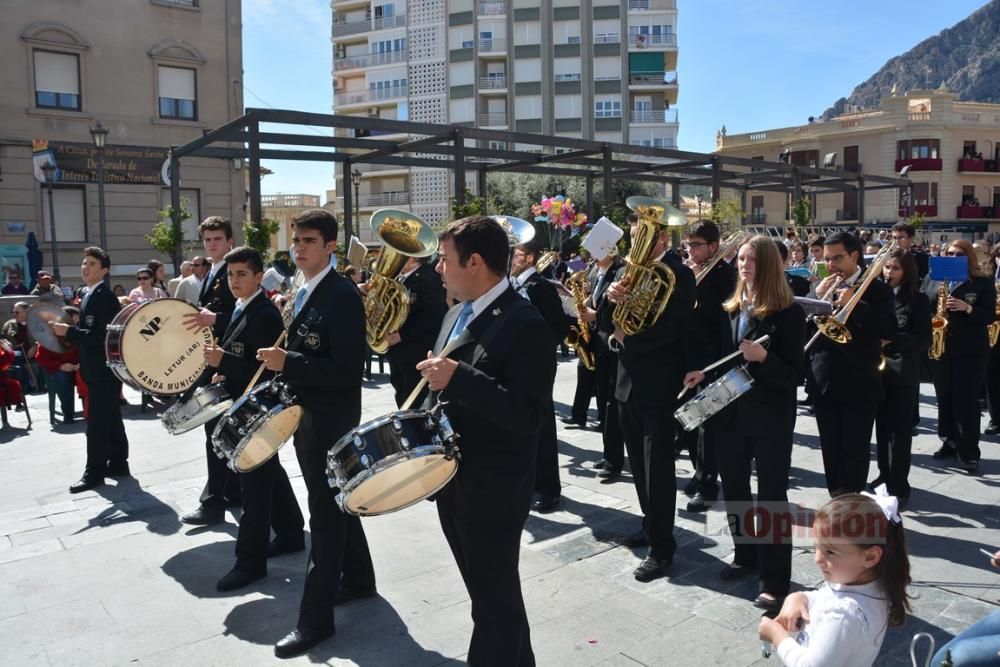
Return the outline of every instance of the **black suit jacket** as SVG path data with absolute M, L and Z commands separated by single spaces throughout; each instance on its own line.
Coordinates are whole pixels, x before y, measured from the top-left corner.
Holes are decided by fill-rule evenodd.
M 977 277 L 959 284 L 951 291 L 950 295 L 972 305 L 972 313 L 960 311 L 947 311 L 948 324 L 945 342 L 946 354 L 960 356 L 989 355 L 989 346 L 986 326 L 995 321 L 996 290 L 992 279 L 985 277 Z
M 206 279 L 199 296 L 199 306 L 207 309 L 216 314 L 216 321 L 212 328 L 214 337 L 221 340 L 228 326 L 231 315 L 235 306 L 236 299 L 231 292 L 228 282 L 227 268 L 224 262 L 210 282 Z
M 230 396 L 235 399 L 242 395 L 251 379 L 261 364 L 256 359 L 256 353 L 258 349 L 272 346 L 284 328 L 281 315 L 277 308 L 267 297 L 265 292 L 261 291 L 239 314 L 230 324 L 221 340 L 225 345 L 227 353 L 223 355 L 218 372 L 225 377 L 224 385 Z M 260 379 L 261 382 L 269 380 L 274 373 L 265 370 Z M 247 322 L 241 328 L 241 322 Z
M 691 324 L 690 343 L 690 353 L 691 363 L 697 368 L 702 368 L 720 358 L 724 339 L 729 331 L 729 317 L 721 306 L 735 291 L 737 279 L 737 271 L 732 265 L 719 261 L 697 287 L 697 298 Z
M 527 515 L 533 493 L 539 433 L 543 430 L 545 422 L 552 419 L 551 394 L 556 369 L 555 342 L 549 328 L 536 309 L 531 307 L 512 289 L 507 289 L 480 313 L 457 339 L 459 345 L 449 356 L 460 363 L 448 385 L 439 395 L 452 427 L 458 433 L 462 459 L 456 478 L 440 493 L 455 501 L 453 506 L 467 508 L 477 522 L 490 522 L 509 527 L 522 525 Z M 439 353 L 444 346 L 462 307 L 458 304 L 445 317 L 434 350 Z M 494 321 L 511 308 L 516 308 L 483 346 L 482 340 Z
M 282 374 L 303 407 L 310 412 L 311 422 L 322 426 L 324 436 L 332 446 L 341 436 L 359 423 L 361 412 L 361 381 L 367 347 L 363 303 L 353 282 L 332 269 L 317 285 L 289 327 L 286 362 Z
M 684 373 L 693 368 L 688 357 L 688 345 L 690 326 L 696 295 L 694 273 L 673 253 L 667 252 L 662 259 L 674 273 L 676 278 L 675 288 L 664 312 L 655 323 L 638 334 L 625 337 L 620 350 L 615 399 L 624 402 L 633 398 L 640 407 L 648 409 L 671 409 L 676 402 L 676 396 L 681 387 Z M 624 267 L 615 280 L 620 280 Z
M 712 419 L 715 427 L 744 434 L 765 435 L 779 432 L 790 439 L 796 417 L 796 392 L 803 375 L 805 362 L 803 352 L 806 335 L 805 311 L 797 303 L 764 318 L 751 318 L 741 339 L 755 340 L 766 334 L 770 337 L 767 356 L 763 362 L 748 362 L 745 366 L 755 381 L 750 391 L 728 406 Z M 727 315 L 727 336 L 723 339 L 722 357 L 738 349 L 737 335 L 739 323 L 739 312 Z M 716 371 L 710 379 L 714 379 L 735 366 L 746 362 L 740 355 L 734 363 Z
M 931 340 L 931 315 L 929 302 L 926 295 L 918 291 L 911 298 L 908 303 L 904 303 L 894 294 L 894 310 L 896 331 L 891 341 L 883 350 L 887 363 L 888 369 L 900 379 L 912 383 L 919 383 L 921 361 L 925 356 Z
M 83 378 L 88 385 L 97 383 L 116 382 L 117 378 L 108 367 L 105 348 L 106 328 L 121 309 L 121 304 L 108 287 L 103 281 L 96 285 L 89 297 L 81 301 L 82 308 L 78 324 L 69 328 L 65 338 L 71 343 L 79 345 L 80 355 L 80 369 Z
M 812 288 L 812 287 L 808 280 L 802 276 L 786 273 L 785 274 L 786 280 L 794 296 L 803 297 L 808 295 Z
M 403 284 L 410 295 L 410 310 L 407 318 L 399 330 L 400 342 L 390 347 L 387 353 L 392 364 L 399 364 L 410 369 L 426 357 L 427 352 L 432 349 L 440 329 L 441 323 L 448 308 L 445 298 L 445 292 L 441 278 L 432 265 L 425 264 L 420 266 L 406 278 Z
M 811 351 L 811 366 L 817 389 L 823 397 L 850 403 L 879 401 L 884 396 L 878 370 L 881 357 L 881 340 L 891 340 L 896 332 L 893 290 L 880 280 L 873 280 L 846 323 L 851 335 L 851 342 L 839 345 L 821 334 Z
M 536 307 L 551 330 L 554 338 L 558 341 L 562 341 L 574 320 L 567 315 L 563 308 L 563 304 L 556 287 L 536 271 L 524 282 L 523 286 L 529 300 Z
M 616 257 L 608 268 L 602 280 L 596 280 L 597 266 L 594 267 L 594 277 L 591 281 L 592 293 L 587 304 L 597 312 L 594 324 L 594 330 L 596 334 L 592 339 L 595 351 L 602 354 L 611 352 L 609 345 L 609 341 L 614 331 L 614 324 L 612 320 L 612 316 L 615 304 L 611 303 L 607 298 L 607 289 L 616 278 L 624 262 L 620 257 Z

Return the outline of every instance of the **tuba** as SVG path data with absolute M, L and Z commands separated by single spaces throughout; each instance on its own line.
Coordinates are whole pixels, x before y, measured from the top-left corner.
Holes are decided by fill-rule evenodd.
M 663 313 L 676 285 L 676 275 L 664 262 L 654 262 L 652 255 L 660 231 L 667 226 L 681 226 L 685 224 L 684 214 L 663 200 L 644 196 L 631 196 L 626 201 L 627 207 L 638 215 L 638 230 L 626 260 L 626 267 L 621 280 L 629 287 L 629 295 L 624 301 L 616 305 L 612 317 L 613 321 L 627 335 L 635 335 L 655 323 Z
M 587 295 L 582 287 L 586 280 L 590 266 L 574 273 L 567 279 L 567 285 L 571 290 L 577 314 L 577 323 L 571 326 L 569 332 L 564 340 L 565 345 L 575 348 L 577 356 L 586 369 L 593 371 L 596 367 L 594 354 L 589 348 L 591 337 L 589 326 L 582 316 L 586 306 Z
M 935 360 L 940 359 L 945 350 L 945 342 L 946 334 L 949 322 L 946 305 L 948 294 L 947 281 L 942 281 L 938 289 L 936 301 L 936 311 L 934 315 L 931 319 L 931 331 L 932 335 L 930 347 L 928 349 L 928 358 Z
M 997 304 L 995 308 L 995 321 L 987 327 L 990 346 L 995 347 L 1000 337 L 1000 282 L 995 283 L 995 288 L 997 296 Z
M 381 355 L 389 348 L 385 335 L 398 330 L 408 317 L 410 302 L 408 290 L 395 279 L 409 257 L 426 257 L 436 253 L 438 246 L 438 239 L 431 226 L 410 212 L 396 209 L 381 209 L 374 212 L 370 222 L 373 233 L 384 245 L 373 268 L 365 301 L 366 335 L 370 348 Z

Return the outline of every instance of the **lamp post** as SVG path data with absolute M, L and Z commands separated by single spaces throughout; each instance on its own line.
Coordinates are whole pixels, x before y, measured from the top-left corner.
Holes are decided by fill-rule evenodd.
M 100 245 L 107 253 L 108 249 L 106 223 L 104 185 L 105 181 L 104 174 L 105 144 L 109 131 L 98 121 L 95 126 L 89 129 L 97 153 L 99 220 L 99 227 Z
M 57 284 L 61 284 L 59 267 L 56 226 L 54 215 L 54 209 L 53 186 L 56 176 L 56 166 L 51 162 L 46 162 L 41 168 L 43 172 L 47 186 L 48 192 L 50 234 L 52 250 L 53 273 Z
M 357 224 L 359 231 L 360 229 L 360 204 L 359 191 L 362 173 L 356 168 L 352 171 L 351 178 L 354 188 L 354 213 L 353 217 Z M 350 228 L 345 229 L 345 244 L 349 244 L 352 231 Z
M 703 195 L 699 193 L 696 195 L 696 199 L 698 207 L 698 219 L 701 221 L 702 217 Z

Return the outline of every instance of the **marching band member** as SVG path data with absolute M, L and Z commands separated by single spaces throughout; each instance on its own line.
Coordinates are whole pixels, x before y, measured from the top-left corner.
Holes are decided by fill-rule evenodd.
M 828 491 L 832 495 L 842 492 L 860 492 L 866 485 L 870 459 L 870 438 L 878 404 L 884 395 L 878 368 L 880 363 L 882 340 L 890 340 L 895 332 L 892 288 L 878 280 L 873 280 L 846 323 L 852 339 L 845 344 L 835 342 L 822 335 L 811 352 L 810 361 L 815 387 L 813 394 Z M 833 303 L 836 308 L 843 308 L 853 295 L 853 288 L 862 277 L 860 240 L 846 232 L 837 232 L 826 238 L 824 245 L 824 259 L 831 274 L 817 285 L 816 293 L 819 298 L 827 297 L 838 276 L 842 279 L 841 290 Z
M 619 403 L 622 430 L 643 517 L 643 535 L 630 537 L 626 545 L 648 543 L 650 551 L 633 573 L 636 580 L 647 582 L 666 575 L 672 564 L 676 543 L 673 533 L 676 504 L 676 488 L 674 446 L 676 422 L 673 416 L 687 364 L 688 332 L 696 295 L 693 273 L 674 252 L 667 252 L 670 234 L 666 228 L 660 228 L 650 254 L 651 260 L 666 263 L 676 276 L 675 288 L 664 311 L 654 324 L 634 335 L 627 335 L 618 327 L 613 335 L 620 348 L 615 397 Z M 608 299 L 614 303 L 623 303 L 629 296 L 629 286 L 621 281 L 624 269 L 608 289 Z M 637 222 L 632 225 L 632 238 L 636 238 Z
M 737 283 L 737 268 L 720 260 L 697 286 L 697 300 L 691 323 L 689 362 L 697 368 L 703 368 L 722 356 L 724 341 L 729 330 L 729 321 L 722 304 L 732 295 Z M 716 451 L 717 431 L 715 423 L 709 420 L 702 428 L 680 432 L 695 466 L 693 478 L 685 491 L 691 498 L 687 505 L 687 511 L 696 512 L 706 511 L 718 498 L 718 471 Z M 701 220 L 688 227 L 686 249 L 695 274 L 713 258 L 719 248 L 720 230 L 712 221 Z
M 183 316 L 190 331 L 207 326 L 212 327 L 213 340 L 222 340 L 236 303 L 229 286 L 224 257 L 232 246 L 232 225 L 228 219 L 220 216 L 210 216 L 199 224 L 199 233 L 205 251 L 213 266 L 203 281 L 199 296 L 200 313 Z M 223 521 L 226 505 L 237 505 L 241 502 L 239 478 L 215 453 L 212 441 L 212 435 L 218 422 L 216 417 L 205 424 L 207 477 L 198 508 L 180 518 L 182 522 L 192 525 L 211 525 Z M 212 373 L 208 370 L 190 391 L 210 383 Z
M 517 246 L 514 250 L 511 268 L 514 288 L 532 303 L 549 326 L 555 341 L 562 342 L 566 335 L 571 322 L 564 310 L 556 288 L 536 271 L 535 265 L 541 254 L 541 248 L 533 242 Z M 535 486 L 538 496 L 532 505 L 534 511 L 549 512 L 558 506 L 561 495 L 558 461 L 558 444 L 556 430 L 554 405 L 551 398 L 554 385 L 549 387 L 551 420 L 546 419 L 539 441 L 539 453 L 537 461 L 537 477 Z
M 84 251 L 80 274 L 87 287 L 80 308 L 80 322 L 74 325 L 53 321 L 50 326 L 55 334 L 65 337 L 68 342 L 80 346 L 80 369 L 89 391 L 89 406 L 86 419 L 87 462 L 82 478 L 69 488 L 70 493 L 77 493 L 102 486 L 106 476 L 118 477 L 130 475 L 128 460 L 129 443 L 122 420 L 120 399 L 122 383 L 107 365 L 105 349 L 106 329 L 122 307 L 104 280 L 111 267 L 110 257 L 102 248 L 88 247 Z
M 950 243 L 945 254 L 949 256 L 965 255 L 968 259 L 968 279 L 949 290 L 946 303 L 948 326 L 946 331 L 945 350 L 940 359 L 932 363 L 932 372 L 938 404 L 938 436 L 943 442 L 941 447 L 932 457 L 939 460 L 958 458 L 963 468 L 972 475 L 978 472 L 980 456 L 980 392 L 985 379 L 989 354 L 989 345 L 986 327 L 995 320 L 996 291 L 993 281 L 983 273 L 972 245 L 967 240 L 955 240 Z
M 265 347 L 257 350 L 257 357 L 269 371 L 280 372 L 304 410 L 293 441 L 308 494 L 311 551 L 296 628 L 275 645 L 275 655 L 281 659 L 302 654 L 335 633 L 334 605 L 375 595 L 375 578 L 367 541 L 359 518 L 342 513 L 335 502 L 339 489 L 329 487 L 326 469 L 328 447 L 360 423 L 362 373 L 367 349 L 363 305 L 355 285 L 332 268 L 329 257 L 336 249 L 337 219 L 325 209 L 310 209 L 293 218 L 292 255 L 306 282 L 295 294 L 287 347 Z
M 760 234 L 742 244 L 738 257 L 739 280 L 735 290 L 723 305 L 728 317 L 720 356 L 739 350 L 754 382 L 751 389 L 708 421 L 717 431 L 718 457 L 728 522 L 735 546 L 734 561 L 720 573 L 725 581 L 758 573 L 760 592 L 753 605 L 775 611 L 789 591 L 792 553 L 791 524 L 780 520 L 787 501 L 794 426 L 796 419 L 795 395 L 804 367 L 805 313 L 795 301 L 785 279 L 784 266 L 778 248 L 782 243 Z M 763 510 L 770 516 L 760 524 L 772 534 L 758 535 L 753 525 L 754 517 Z M 767 507 L 754 506 L 750 482 L 753 461 L 758 483 L 757 503 Z M 706 381 L 702 371 L 692 371 L 685 378 L 685 387 Z M 764 335 L 771 337 L 766 348 L 754 341 Z
M 552 390 L 556 366 L 554 337 L 542 316 L 513 290 L 506 276 L 509 247 L 507 233 L 489 217 L 475 216 L 454 221 L 441 233 L 438 266 L 449 294 L 464 302 L 447 312 L 433 353 L 417 366 L 432 391 L 440 394 L 443 409 L 455 431 L 461 436 L 462 462 L 453 480 L 437 496 L 436 502 L 442 529 L 454 556 L 471 599 L 474 627 L 467 660 L 470 665 L 535 665 L 518 572 L 520 537 L 532 500 L 539 436 L 552 418 Z M 440 351 L 452 340 L 459 341 L 450 357 L 440 357 Z
M 404 265 L 397 279 L 404 285 L 410 295 L 410 309 L 406 320 L 397 332 L 388 332 L 385 339 L 390 346 L 387 353 L 390 363 L 390 381 L 395 391 L 396 406 L 401 406 L 421 378 L 415 367 L 432 347 L 447 309 L 441 278 L 429 262 L 429 258 L 410 257 Z M 422 402 L 422 396 L 415 401 L 416 406 Z
M 607 290 L 624 263 L 616 248 L 595 263 L 596 274 L 592 279 L 593 290 L 588 300 L 588 306 L 583 315 L 585 320 L 594 322 L 595 328 L 591 340 L 595 361 L 596 390 L 598 405 L 603 406 L 604 422 L 602 432 L 603 458 L 594 464 L 600 478 L 607 482 L 613 481 L 620 476 L 624 463 L 624 442 L 619 419 L 619 408 L 614 396 L 618 370 L 618 355 L 608 343 L 614 332 L 614 324 L 612 320 L 614 305 L 607 299 Z
M 902 248 L 893 250 L 883 268 L 884 281 L 893 289 L 896 326 L 896 333 L 883 349 L 886 365 L 881 375 L 884 391 L 876 416 L 876 439 L 879 476 L 868 485 L 873 489 L 885 483 L 889 493 L 899 499 L 901 509 L 906 503 L 910 494 L 908 479 L 911 457 L 913 407 L 919 399 L 920 369 L 931 339 L 931 319 L 930 306 L 926 295 L 919 291 L 918 267 L 913 254 Z
M 898 222 L 892 226 L 890 231 L 892 240 L 896 242 L 898 248 L 911 255 L 915 260 L 917 271 L 918 286 L 922 283 L 929 271 L 929 257 L 927 253 L 914 248 L 915 228 L 912 224 L 905 222 Z
M 267 557 L 304 550 L 303 518 L 286 472 L 276 454 L 258 468 L 238 475 L 242 490 L 243 510 L 240 518 L 235 550 L 236 562 L 231 571 L 219 580 L 216 590 L 223 592 L 238 589 L 267 575 Z M 263 277 L 263 263 L 259 251 L 248 247 L 237 247 L 224 256 L 230 290 L 237 300 L 230 322 L 219 344 L 205 346 L 204 353 L 208 366 L 217 370 L 230 397 L 236 398 L 243 395 L 257 370 L 256 351 L 273 343 L 283 331 L 282 315 L 259 286 Z M 269 380 L 273 374 L 263 373 L 260 382 Z M 276 538 L 270 543 L 270 533 L 273 526 Z

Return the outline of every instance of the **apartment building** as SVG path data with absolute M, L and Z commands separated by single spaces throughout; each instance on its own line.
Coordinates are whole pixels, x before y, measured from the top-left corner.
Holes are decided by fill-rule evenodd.
M 34 232 L 44 255 L 44 266 L 52 271 L 50 209 L 41 165 L 53 159 L 58 169 L 52 196 L 60 274 L 71 283 L 79 283 L 80 249 L 100 242 L 100 222 L 96 149 L 91 131 L 99 122 L 107 131 L 105 151 L 105 222 L 114 275 L 128 275 L 157 254 L 144 238 L 170 200 L 163 167 L 170 145 L 183 144 L 243 113 L 241 0 L 136 0 L 104 2 L 5 0 L 0 28 L 0 224 L 0 246 L 23 246 L 28 232 Z M 191 217 L 185 226 L 186 239 L 197 243 L 196 223 L 212 214 L 228 216 L 239 227 L 246 198 L 242 162 L 216 159 L 186 159 L 182 171 L 182 194 Z
M 799 126 L 736 134 L 718 133 L 717 152 L 724 155 L 767 160 L 784 160 L 796 165 L 830 166 L 850 172 L 895 176 L 904 171 L 912 182 L 913 201 L 908 203 L 906 194 L 891 190 L 871 191 L 864 196 L 864 222 L 887 225 L 907 216 L 911 210 L 923 214 L 929 229 L 947 237 L 979 238 L 989 232 L 1000 232 L 1000 105 L 955 100 L 954 94 L 943 89 L 894 94 L 883 100 L 878 110 L 857 110 L 824 122 L 816 121 Z M 812 210 L 816 224 L 847 223 L 859 220 L 859 204 L 856 191 L 839 194 L 812 195 Z M 752 224 L 783 225 L 787 218 L 787 197 L 779 193 L 749 193 L 747 204 Z
M 676 0 L 534 0 L 374 0 L 333 0 L 334 113 L 554 135 L 662 147 L 675 147 L 678 130 L 677 17 Z M 362 179 L 359 187 L 361 230 L 365 230 L 372 210 L 387 206 L 406 208 L 434 224 L 446 221 L 452 186 L 448 170 L 359 164 Z M 535 149 L 498 141 L 482 148 Z M 407 135 L 390 135 L 381 138 L 403 142 Z M 354 136 L 354 130 L 337 130 L 344 136 Z

